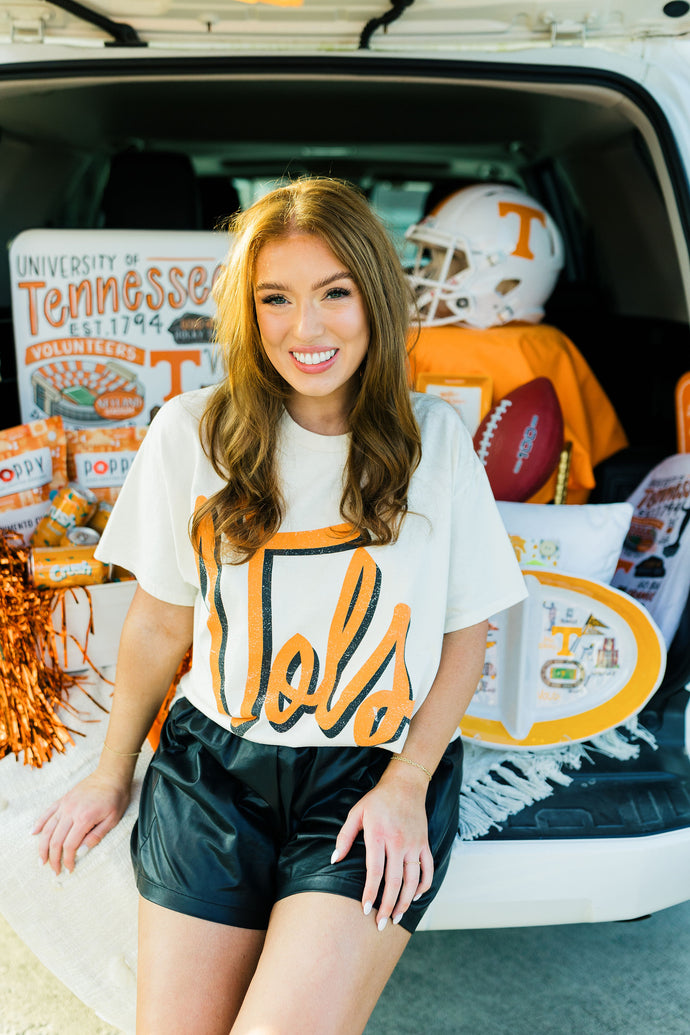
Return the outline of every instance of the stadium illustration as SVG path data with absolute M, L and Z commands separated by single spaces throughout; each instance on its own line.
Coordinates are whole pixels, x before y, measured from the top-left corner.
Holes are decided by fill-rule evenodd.
M 65 361 L 46 363 L 32 373 L 31 380 L 34 402 L 49 416 L 60 416 L 66 421 L 77 424 L 109 423 L 136 415 L 144 406 L 144 387 L 128 369 L 114 360 L 104 362 L 96 360 L 73 359 Z

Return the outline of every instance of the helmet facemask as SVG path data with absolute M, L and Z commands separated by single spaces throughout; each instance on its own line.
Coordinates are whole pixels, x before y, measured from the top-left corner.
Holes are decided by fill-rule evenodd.
M 414 290 L 417 309 L 423 323 L 437 325 L 457 322 L 462 320 L 467 301 L 458 295 L 463 273 L 469 268 L 469 261 L 464 246 L 459 242 L 450 247 L 440 244 L 436 245 L 420 241 L 416 251 L 413 270 L 407 275 Z M 414 236 L 408 232 L 408 239 L 415 241 Z

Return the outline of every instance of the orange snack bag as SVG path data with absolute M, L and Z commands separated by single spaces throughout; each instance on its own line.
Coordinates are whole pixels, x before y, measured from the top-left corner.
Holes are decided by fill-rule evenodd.
M 146 433 L 145 426 L 66 429 L 67 447 L 67 467 L 69 480 L 91 490 L 100 501 L 115 502 L 135 454 Z
M 66 439 L 62 418 L 57 416 L 35 421 L 0 431 L 0 527 L 16 531 L 27 544 L 36 526 L 49 509 L 51 496 L 67 482 Z

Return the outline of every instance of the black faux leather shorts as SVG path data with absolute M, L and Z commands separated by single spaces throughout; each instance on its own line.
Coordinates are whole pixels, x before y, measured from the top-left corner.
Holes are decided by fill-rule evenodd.
M 256 744 L 226 731 L 184 699 L 174 705 L 163 728 L 159 746 L 144 779 L 138 821 L 132 833 L 131 849 L 138 890 L 144 898 L 178 912 L 243 928 L 265 930 L 275 901 L 303 891 L 326 892 L 361 900 L 365 879 L 365 848 L 361 833 L 345 859 L 331 865 L 336 837 L 351 807 L 377 783 L 391 756 L 381 748 L 295 747 Z M 463 744 L 459 738 L 449 745 L 430 783 L 426 801 L 430 845 L 435 863 L 433 887 L 407 909 L 400 925 L 411 932 L 417 926 L 441 885 L 457 832 Z

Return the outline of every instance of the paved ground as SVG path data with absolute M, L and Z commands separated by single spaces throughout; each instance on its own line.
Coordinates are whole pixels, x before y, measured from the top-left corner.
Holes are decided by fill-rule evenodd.
M 635 923 L 482 931 L 423 932 L 414 937 L 367 1028 L 366 1035 L 651 1035 L 687 1035 L 690 1030 L 690 907 L 690 902 L 664 911 L 647 920 Z M 0 917 L 0 1035 L 118 1035 L 77 1000 L 34 958 Z
M 114 1028 L 102 1022 L 53 976 L 24 945 L 2 917 L 0 917 L 0 1035 L 119 1035 Z

